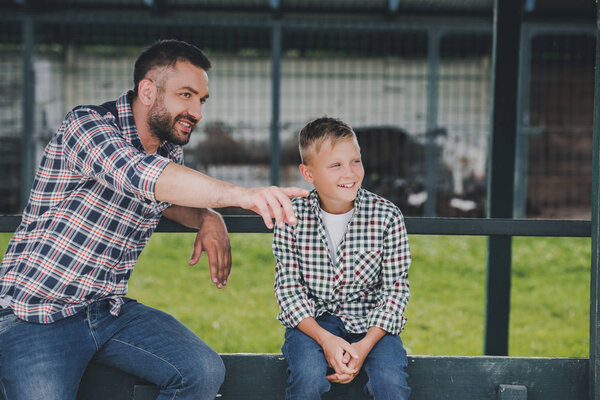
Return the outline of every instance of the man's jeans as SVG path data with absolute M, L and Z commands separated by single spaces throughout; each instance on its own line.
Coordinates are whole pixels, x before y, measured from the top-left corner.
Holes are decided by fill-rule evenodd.
M 78 314 L 47 325 L 29 323 L 16 318 L 9 309 L 0 309 L 0 389 L 7 400 L 75 400 L 80 380 L 85 369 L 90 361 L 118 368 L 156 384 L 160 389 L 159 399 L 214 399 L 224 379 L 225 371 L 224 365 L 219 355 L 187 328 L 170 315 L 127 298 L 119 316 L 115 317 L 110 314 L 108 301 L 95 302 Z
M 325 375 L 333 372 L 328 366 L 322 348 L 311 338 L 296 328 L 286 330 L 284 343 L 282 350 L 288 364 L 288 386 L 286 390 L 286 400 L 319 400 L 324 393 L 329 391 L 331 386 Z M 369 380 L 364 389 L 367 394 L 376 400 L 407 400 L 411 391 L 406 381 L 407 356 L 400 337 L 387 334 L 373 347 L 362 366 Z M 351 343 L 361 340 L 366 334 L 351 334 L 346 331 L 342 322 L 338 317 L 328 314 L 315 319 L 321 327 Z

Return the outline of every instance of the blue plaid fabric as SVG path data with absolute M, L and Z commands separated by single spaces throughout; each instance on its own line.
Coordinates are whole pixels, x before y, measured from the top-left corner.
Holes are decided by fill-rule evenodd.
M 308 317 L 316 318 L 327 312 L 337 316 L 343 321 L 347 330 L 352 333 L 364 333 L 372 326 L 379 327 L 391 334 L 398 335 L 402 330 L 406 320 L 404 313 L 410 294 L 408 276 L 411 259 L 407 235 L 402 214 L 394 204 L 361 188 L 355 201 L 355 211 L 344 237 L 337 249 L 335 260 L 331 258 L 327 249 L 326 231 L 321 217 L 319 197 L 315 189 L 305 198 L 294 198 L 292 202 L 298 221 L 295 226 L 287 225 L 283 228 L 274 227 L 273 250 L 276 260 L 276 273 L 274 289 L 281 312 L 278 317 L 284 326 L 290 328 L 296 327 L 300 321 Z
M 146 154 L 137 132 L 131 108 L 132 92 L 127 92 L 116 100 L 118 119 L 110 113 L 98 113 L 102 108 L 81 106 L 71 110 L 47 146 L 35 177 L 28 204 L 23 213 L 22 221 L 10 242 L 0 268 L 0 298 L 7 302 L 19 318 L 36 323 L 50 323 L 74 314 L 96 300 L 111 299 L 111 314 L 118 315 L 127 287 L 127 282 L 139 255 L 157 224 L 163 212 L 171 204 L 155 201 L 154 190 L 156 181 L 169 162 L 183 163 L 183 154 L 180 146 L 164 143 L 155 154 Z

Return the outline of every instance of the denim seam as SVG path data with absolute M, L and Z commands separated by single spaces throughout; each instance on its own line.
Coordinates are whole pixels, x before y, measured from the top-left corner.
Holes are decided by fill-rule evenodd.
M 5 397 L 3 398 L 7 399 L 6 390 L 3 383 L 1 379 L 0 380 L 0 388 L 1 392 L 0 393 Z
M 0 334 L 4 334 L 17 325 L 26 322 L 24 321 L 19 318 L 13 313 L 8 313 L 2 320 L 2 324 L 0 324 Z M 9 322 L 5 322 L 9 320 L 11 319 L 13 320 Z
M 98 351 L 100 347 L 99 348 L 98 342 L 95 335 L 93 326 L 91 321 L 90 318 L 89 311 L 86 317 L 86 319 L 89 329 L 91 335 L 95 345 L 96 351 Z
M 167 360 L 151 352 L 131 344 L 120 340 L 114 338 L 109 340 L 114 341 L 125 345 L 134 348 L 150 355 L 166 363 L 172 367 L 178 374 L 181 378 L 181 381 L 180 388 L 184 386 L 184 382 L 185 378 L 184 376 L 177 367 Z M 176 389 L 173 399 L 176 399 L 178 395 L 178 390 Z

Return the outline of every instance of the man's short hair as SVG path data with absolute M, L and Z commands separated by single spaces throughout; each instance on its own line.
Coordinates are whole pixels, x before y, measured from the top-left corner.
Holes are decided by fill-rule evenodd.
M 141 80 L 147 77 L 148 72 L 156 68 L 163 67 L 174 67 L 177 61 L 187 61 L 207 72 L 211 67 L 211 63 L 207 56 L 198 48 L 186 42 L 177 40 L 170 39 L 168 40 L 161 40 L 154 43 L 139 56 L 135 63 L 134 70 L 134 96 L 137 97 L 138 93 L 138 87 Z
M 352 139 L 356 140 L 356 135 L 350 126 L 339 119 L 328 117 L 322 117 L 314 120 L 305 125 L 300 132 L 298 138 L 301 160 L 303 164 L 307 164 L 312 156 L 319 151 L 322 144 L 327 140 L 331 140 L 333 144 L 343 140 Z

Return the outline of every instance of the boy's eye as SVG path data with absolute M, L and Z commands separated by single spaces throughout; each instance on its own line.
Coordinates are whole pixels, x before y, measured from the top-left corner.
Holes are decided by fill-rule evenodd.
M 207 99 L 205 98 L 203 98 L 200 100 L 201 104 L 205 104 L 207 101 Z
M 187 99 L 191 97 L 191 94 L 186 92 L 185 93 L 181 93 L 181 96 Z
M 359 158 L 358 160 L 354 160 L 355 165 L 356 164 L 360 164 L 362 162 Z

